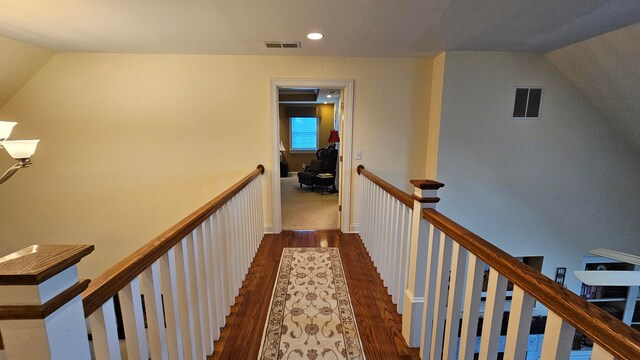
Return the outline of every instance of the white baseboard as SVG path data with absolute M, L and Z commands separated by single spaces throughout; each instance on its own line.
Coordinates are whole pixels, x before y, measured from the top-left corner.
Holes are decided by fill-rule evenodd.
M 288 177 L 293 177 L 297 175 L 297 172 L 288 172 Z
M 357 223 L 353 223 L 350 225 L 349 232 L 350 233 L 359 233 L 359 224 Z
M 264 234 L 273 234 L 273 226 L 269 225 L 265 225 L 264 228 Z

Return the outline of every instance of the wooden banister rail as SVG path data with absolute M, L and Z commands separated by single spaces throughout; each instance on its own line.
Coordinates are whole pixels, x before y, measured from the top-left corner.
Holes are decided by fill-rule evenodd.
M 413 200 L 412 196 L 406 193 L 389 183 L 365 169 L 364 165 L 359 165 L 357 168 L 357 173 L 369 179 L 396 199 L 403 203 L 405 205 L 410 208 L 413 207 Z
M 422 214 L 423 218 L 438 228 L 451 238 L 533 297 L 557 315 L 577 329 L 618 359 L 638 359 L 640 352 L 640 333 L 599 308 L 560 285 L 529 266 L 521 262 L 477 235 L 448 218 L 434 209 L 423 209 Z
M 115 295 L 178 243 L 201 223 L 224 205 L 249 184 L 254 179 L 264 173 L 264 166 L 258 165 L 256 169 L 222 193 L 134 252 L 93 280 L 87 289 L 82 293 L 85 316 L 88 317 Z

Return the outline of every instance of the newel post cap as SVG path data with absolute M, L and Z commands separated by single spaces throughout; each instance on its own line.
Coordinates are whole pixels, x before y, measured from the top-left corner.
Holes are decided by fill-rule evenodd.
M 410 180 L 410 183 L 414 185 L 415 187 L 420 189 L 423 190 L 437 190 L 445 186 L 444 185 L 444 184 L 433 180 L 423 179 L 413 179 L 415 180 Z
M 84 257 L 91 253 L 94 249 L 94 245 L 33 245 L 0 258 L 0 285 L 38 285 L 76 264 Z
M 432 180 L 422 179 L 409 180 L 416 188 L 414 193 L 412 197 L 415 201 L 421 204 L 434 204 L 439 202 L 440 198 L 436 196 L 437 194 L 437 190 L 443 187 L 445 184 Z

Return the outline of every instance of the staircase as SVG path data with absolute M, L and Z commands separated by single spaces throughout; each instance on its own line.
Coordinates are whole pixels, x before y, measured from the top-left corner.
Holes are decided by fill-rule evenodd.
M 286 232 L 276 235 L 263 235 L 262 192 L 261 176 L 265 170 L 261 165 L 242 180 L 93 280 L 78 280 L 76 264 L 93 251 L 93 246 L 32 246 L 0 259 L 0 326 L 6 359 L 251 359 L 257 355 L 279 256 L 284 246 L 339 246 L 366 355 L 369 359 L 415 358 L 432 359 L 496 359 L 500 353 L 504 359 L 528 359 L 532 311 L 537 302 L 547 308 L 540 359 L 570 359 L 575 329 L 594 341 L 591 359 L 640 359 L 640 333 L 459 225 L 436 210 L 437 190 L 445 185 L 430 180 L 413 180 L 415 194 L 406 194 L 360 166 L 360 235 L 331 232 L 304 233 Z M 506 303 L 510 302 L 505 344 L 500 344 Z M 505 294 L 509 282 L 514 286 L 509 300 Z M 486 292 L 481 288 L 487 277 Z

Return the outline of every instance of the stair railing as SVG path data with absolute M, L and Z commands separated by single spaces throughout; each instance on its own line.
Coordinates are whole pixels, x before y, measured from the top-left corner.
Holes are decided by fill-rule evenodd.
M 575 329 L 594 341 L 591 359 L 640 359 L 640 332 L 634 329 L 458 224 L 436 210 L 437 191 L 443 184 L 427 180 L 411 180 L 416 189 L 413 196 L 407 195 L 360 166 L 357 173 L 361 175 L 361 215 L 360 234 L 389 291 L 403 316 L 403 335 L 409 346 L 420 347 L 422 359 L 472 359 L 477 351 L 480 360 L 497 358 L 508 282 L 514 283 L 503 355 L 505 359 L 526 359 L 534 305 L 536 300 L 548 309 L 540 359 L 569 359 Z M 481 313 L 482 289 L 486 266 L 488 279 L 479 348 L 476 347 L 478 324 Z M 412 207 L 410 240 L 396 234 L 407 232 L 405 213 Z M 398 261 L 397 248 L 409 248 L 408 260 L 401 250 L 402 259 Z M 397 291 L 398 285 L 404 288 L 404 303 Z M 407 276 L 396 276 L 404 272 Z
M 255 170 L 218 196 L 106 271 L 91 282 L 78 280 L 75 265 L 93 250 L 93 246 L 33 246 L 0 259 L 0 326 L 7 359 L 146 359 L 204 359 L 213 353 L 213 348 L 237 295 L 263 237 L 262 189 L 261 176 L 265 168 L 260 164 Z

